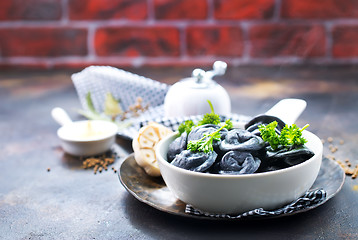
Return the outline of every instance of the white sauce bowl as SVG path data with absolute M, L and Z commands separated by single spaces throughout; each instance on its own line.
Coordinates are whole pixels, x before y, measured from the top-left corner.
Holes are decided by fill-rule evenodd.
M 321 140 L 311 132 L 303 131 L 303 135 L 309 142 L 305 145 L 316 154 L 313 157 L 302 163 L 288 168 L 269 172 L 239 175 L 225 175 L 201 173 L 187 170 L 174 166 L 167 162 L 167 153 L 169 144 L 177 137 L 177 133 L 172 134 L 160 141 L 157 147 L 156 153 L 159 166 L 162 176 L 167 186 L 176 197 L 186 203 L 190 204 L 196 208 L 211 213 L 226 213 L 224 214 L 241 213 L 250 210 L 262 207 L 266 210 L 275 209 L 295 200 L 309 190 L 317 177 L 321 165 L 323 146 Z
M 75 156 L 85 156 L 96 155 L 108 151 L 114 143 L 116 134 L 118 130 L 118 126 L 114 123 L 108 121 L 98 120 L 86 120 L 84 121 L 79 121 L 68 123 L 58 129 L 57 134 L 61 141 L 61 145 L 65 152 Z

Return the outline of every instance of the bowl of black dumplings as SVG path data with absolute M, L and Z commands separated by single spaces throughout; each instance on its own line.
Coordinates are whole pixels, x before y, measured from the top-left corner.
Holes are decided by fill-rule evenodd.
M 263 116 L 258 119 L 254 119 L 244 126 L 240 124 L 236 127 L 229 129 L 224 128 L 219 124 L 206 124 L 194 127 L 189 133 L 185 132 L 181 133 L 175 132 L 160 141 L 156 149 L 157 159 L 162 177 L 170 191 L 180 200 L 204 212 L 224 214 L 235 214 L 262 207 L 266 210 L 275 209 L 295 200 L 306 192 L 313 184 L 318 174 L 321 165 L 323 148 L 321 140 L 314 134 L 306 130 L 302 130 L 302 136 L 306 142 L 302 147 L 296 149 L 274 150 L 263 139 L 259 130 L 259 126 L 264 126 L 274 121 L 278 122 L 275 130 L 279 133 L 285 125 L 281 120 L 270 116 Z M 202 152 L 193 150 L 192 146 L 187 146 L 204 136 L 216 132 L 221 132 L 212 142 L 212 151 Z

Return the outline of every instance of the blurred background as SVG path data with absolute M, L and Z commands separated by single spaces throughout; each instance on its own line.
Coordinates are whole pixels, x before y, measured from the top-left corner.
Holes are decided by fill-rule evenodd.
M 358 0 L 25 0 L 0 0 L 0 69 L 26 68 L 37 69 L 77 69 L 92 65 L 109 65 L 118 67 L 211 65 L 215 60 L 224 60 L 231 66 L 252 65 L 304 65 L 308 64 L 331 65 L 358 64 Z

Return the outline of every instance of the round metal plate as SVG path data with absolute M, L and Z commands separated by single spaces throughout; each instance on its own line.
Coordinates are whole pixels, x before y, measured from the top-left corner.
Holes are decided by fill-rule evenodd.
M 167 187 L 161 177 L 151 177 L 145 173 L 145 172 L 136 162 L 132 153 L 125 159 L 120 168 L 119 177 L 120 181 L 127 191 L 140 201 L 149 205 L 157 209 L 168 213 L 187 217 L 207 219 L 226 219 L 224 218 L 216 218 L 205 216 L 199 216 L 185 213 L 186 204 L 175 197 Z M 342 187 L 345 179 L 345 174 L 341 167 L 334 161 L 326 158 L 323 158 L 320 170 L 318 176 L 311 189 L 323 188 L 327 194 L 326 198 L 321 202 L 315 205 L 287 214 L 283 214 L 276 216 L 266 216 L 254 217 L 258 219 L 278 217 L 291 215 L 307 211 L 322 205 L 338 193 Z

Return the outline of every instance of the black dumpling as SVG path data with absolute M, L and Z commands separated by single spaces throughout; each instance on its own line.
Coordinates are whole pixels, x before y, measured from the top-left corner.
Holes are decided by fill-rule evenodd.
M 201 125 L 196 127 L 192 129 L 188 136 L 188 142 L 191 141 L 198 140 L 205 136 L 203 135 L 206 134 L 210 134 L 217 130 L 219 127 L 218 125 L 210 124 L 204 124 L 206 125 Z
M 294 166 L 303 162 L 304 162 L 314 156 L 314 154 L 311 150 L 304 146 L 301 147 L 292 149 L 293 150 L 288 150 L 284 148 L 276 151 L 272 151 L 269 146 L 267 149 L 266 154 L 263 158 L 261 158 L 262 162 L 261 166 L 259 170 L 261 172 L 269 171 L 287 168 L 288 167 Z
M 188 134 L 185 132 L 184 132 L 170 144 L 168 148 L 167 157 L 167 161 L 170 162 L 174 159 L 176 155 L 185 150 L 187 146 L 187 138 Z
M 274 116 L 266 115 L 259 115 L 250 120 L 246 125 L 245 123 L 245 129 L 250 132 L 258 136 L 260 136 L 260 133 L 258 129 L 258 126 L 262 124 L 265 125 L 266 125 L 274 121 L 275 121 L 278 123 L 276 128 L 276 132 L 279 134 L 286 124 L 279 118 Z
M 204 137 L 204 134 L 210 134 L 219 129 L 221 127 L 220 126 L 212 124 L 204 124 L 206 125 L 201 125 L 194 128 L 189 134 L 186 142 L 198 140 Z M 219 131 L 221 137 L 220 138 L 221 140 L 217 141 L 215 140 L 213 143 L 213 147 L 216 152 L 217 150 L 218 152 L 220 143 L 222 139 L 224 139 L 228 132 L 229 131 L 225 128 L 224 128 Z
M 228 151 L 223 157 L 219 163 L 219 168 L 218 173 L 221 174 L 250 174 L 256 172 L 259 167 L 261 162 L 260 159 L 255 157 L 251 154 L 247 152 L 235 151 Z
M 225 152 L 232 151 L 245 151 L 250 152 L 259 151 L 259 150 L 264 148 L 265 144 L 263 140 L 259 137 L 251 133 L 246 130 L 240 129 L 233 129 L 228 132 L 224 140 L 222 141 L 221 142 L 220 146 L 220 150 Z
M 277 151 L 267 151 L 266 154 L 266 158 L 274 162 L 286 165 L 288 167 L 296 165 L 301 163 L 309 159 L 314 156 L 314 154 L 311 150 L 304 146 L 301 147 L 292 149 L 293 150 L 288 150 L 284 149 Z
M 204 172 L 210 168 L 214 163 L 217 156 L 216 152 L 212 151 L 208 153 L 200 152 L 193 152 L 189 150 L 185 150 L 183 151 L 177 155 L 171 163 L 172 165 L 185 169 L 197 172 Z

